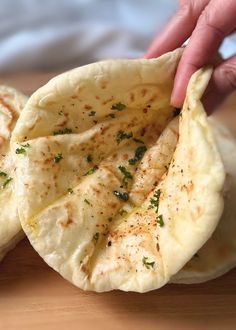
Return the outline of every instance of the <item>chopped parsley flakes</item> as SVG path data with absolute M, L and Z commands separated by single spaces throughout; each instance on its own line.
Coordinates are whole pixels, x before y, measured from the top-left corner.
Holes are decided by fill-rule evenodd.
M 95 167 L 94 167 L 89 170 L 84 174 L 82 175 L 85 176 L 90 175 L 94 173 L 98 168 L 96 165 Z
M 10 177 L 6 179 L 2 185 L 3 190 L 5 187 L 6 189 L 6 187 L 13 179 Z
M 63 158 L 62 154 L 61 153 L 57 153 L 59 154 L 55 155 L 54 160 L 55 163 L 59 163 Z
M 4 177 L 8 176 L 6 175 L 8 174 L 2 171 L 0 171 L 0 176 Z
M 16 154 L 22 154 L 26 153 L 26 148 L 29 148 L 30 146 L 30 144 L 28 143 L 24 144 L 22 144 L 21 147 L 17 148 L 15 151 Z
M 156 219 L 156 220 L 160 227 L 163 227 L 164 225 L 163 215 L 158 215 Z
M 4 189 L 10 182 L 10 181 L 14 180 L 10 177 L 7 178 L 8 175 L 6 175 L 8 174 L 2 171 L 0 171 L 0 176 L 4 178 L 5 178 L 5 180 L 2 185 L 1 188 Z
M 116 191 L 117 190 L 113 191 L 113 194 L 119 199 L 124 200 L 122 201 L 127 201 L 129 200 L 129 196 L 128 193 L 124 192 Z
M 142 260 L 144 266 L 148 269 L 153 268 L 155 264 L 155 261 L 148 261 L 148 257 L 146 257 L 144 256 Z
M 146 146 L 140 146 L 136 149 L 134 157 L 130 159 L 128 160 L 130 161 L 128 161 L 130 165 L 135 165 L 143 156 L 147 149 Z
M 133 137 L 133 133 L 132 132 L 128 133 L 123 132 L 125 131 L 120 130 L 117 134 L 116 140 L 117 144 L 120 144 L 122 140 L 127 139 L 129 139 Z
M 126 187 L 128 184 L 128 180 L 134 179 L 133 178 L 132 174 L 128 171 L 126 169 L 124 166 L 119 166 L 118 168 L 120 171 L 124 176 L 122 181 L 123 181 Z
M 90 116 L 95 116 L 96 112 L 97 111 L 92 111 L 87 115 Z
M 28 143 L 20 145 L 24 148 L 29 148 L 30 146 L 30 144 Z
M 158 213 L 159 203 L 161 192 L 161 190 L 159 189 L 157 189 L 154 194 L 152 198 L 150 200 L 150 204 L 148 208 L 149 209 L 155 209 L 155 212 Z M 163 215 L 158 215 L 156 218 L 156 222 L 158 223 L 160 227 L 163 227 L 164 225 Z
M 109 217 L 108 220 L 108 222 L 112 222 L 113 218 L 111 217 Z
M 73 194 L 73 189 L 72 188 L 68 188 L 67 190 L 68 194 Z
M 157 189 L 154 194 L 153 197 L 150 198 L 150 205 L 149 205 L 148 209 L 152 209 L 156 208 L 155 212 L 158 213 L 159 202 L 161 191 L 160 189 Z
M 53 132 L 53 135 L 58 135 L 71 134 L 72 133 L 72 129 L 68 128 L 63 128 L 58 130 Z
M 15 151 L 16 154 L 24 154 L 26 151 L 26 149 L 22 147 L 21 148 L 17 148 Z
M 126 107 L 126 105 L 121 103 L 122 102 L 118 102 L 118 103 L 112 105 L 111 109 L 114 110 L 121 111 L 125 109 Z

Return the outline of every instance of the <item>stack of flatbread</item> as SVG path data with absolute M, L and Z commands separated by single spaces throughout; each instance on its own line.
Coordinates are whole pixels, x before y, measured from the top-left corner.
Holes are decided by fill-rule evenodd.
M 18 91 L 12 88 L 0 85 L 0 261 L 8 251 L 13 248 L 24 236 L 19 220 L 16 201 L 13 192 L 13 179 L 15 167 L 12 162 L 12 158 L 10 154 L 10 141 L 11 133 L 15 126 L 17 120 L 21 111 L 25 105 L 27 100 L 27 97 Z
M 184 283 L 203 282 L 223 274 L 236 264 L 235 214 L 236 176 L 236 142 L 226 128 L 214 118 L 208 119 L 200 100 L 211 77 L 212 68 L 204 68 L 195 73 L 190 80 L 183 109 L 175 109 L 169 104 L 176 69 L 183 50 L 179 49 L 155 59 L 123 60 L 110 60 L 81 67 L 57 76 L 33 94 L 27 102 L 11 134 L 17 115 L 27 99 L 13 90 L 8 102 L 2 97 L 0 124 L 3 129 L 0 165 L 1 175 L 1 227 L 0 234 L 3 242 L 0 246 L 3 253 L 15 244 L 22 233 L 21 226 L 34 248 L 45 261 L 65 278 L 80 288 L 100 292 L 116 289 L 143 292 L 159 288 L 169 282 Z M 9 139 L 11 135 L 11 147 L 9 152 Z

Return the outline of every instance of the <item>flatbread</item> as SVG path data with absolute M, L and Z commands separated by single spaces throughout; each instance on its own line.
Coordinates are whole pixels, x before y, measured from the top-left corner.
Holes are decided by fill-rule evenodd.
M 0 261 L 8 251 L 13 248 L 24 235 L 23 231 L 22 231 L 18 215 L 16 203 L 14 199 L 12 188 L 14 184 L 12 180 L 14 167 L 10 155 L 10 139 L 12 131 L 16 123 L 17 119 L 27 100 L 27 97 L 14 88 L 0 85 Z
M 179 137 L 175 151 L 171 150 L 175 134 L 170 122 L 177 111 L 170 106 L 170 98 L 176 69 L 182 50 L 178 50 L 156 59 L 124 60 L 105 61 L 78 68 L 54 78 L 32 96 L 26 106 L 14 131 L 11 147 L 16 166 L 16 193 L 22 226 L 32 245 L 48 264 L 68 280 L 83 289 L 101 292 L 115 289 L 142 292 L 160 288 L 193 256 L 212 234 L 220 218 L 223 208 L 222 190 L 224 181 L 224 168 L 212 136 L 200 99 L 212 74 L 210 69 L 201 70 L 192 77 L 179 123 Z M 14 153 L 21 142 L 30 145 L 22 156 Z M 160 138 L 168 155 L 159 158 L 161 153 Z M 149 190 L 141 179 L 150 170 L 151 176 L 146 175 Z
M 226 173 L 226 179 L 224 189 L 224 198 L 225 204 L 223 213 L 219 223 L 215 231 L 210 239 L 205 244 L 183 268 L 181 271 L 172 278 L 171 282 L 188 284 L 193 283 L 200 283 L 219 277 L 231 269 L 236 266 L 236 201 L 236 140 L 222 123 L 217 119 L 212 116 L 209 120 L 213 131 L 216 142 L 222 158 Z

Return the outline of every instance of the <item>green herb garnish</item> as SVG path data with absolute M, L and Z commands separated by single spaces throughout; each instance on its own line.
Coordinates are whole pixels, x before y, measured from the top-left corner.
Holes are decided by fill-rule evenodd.
M 6 178 L 6 180 L 2 185 L 2 187 L 3 189 L 7 187 L 6 186 L 13 180 L 10 176 L 7 180 Z
M 159 189 L 157 189 L 154 194 L 153 196 L 150 200 L 150 204 L 148 208 L 149 209 L 155 209 L 155 212 L 158 213 L 159 203 L 161 192 L 161 190 Z M 160 227 L 163 227 L 164 225 L 163 215 L 158 215 L 156 219 L 156 220 Z
M 121 103 L 122 102 L 118 102 L 118 103 L 112 105 L 111 109 L 114 110 L 121 111 L 126 108 L 126 105 Z
M 153 268 L 155 263 L 154 261 L 150 262 L 149 260 L 148 262 L 148 257 L 143 257 L 142 261 L 144 266 L 148 269 Z
M 82 175 L 85 176 L 93 174 L 97 169 L 98 169 L 96 165 L 95 167 L 92 168 L 84 174 Z
M 30 146 L 30 144 L 28 143 L 24 144 L 22 144 L 20 145 L 24 148 L 29 148 Z
M 73 189 L 72 188 L 68 188 L 67 190 L 68 194 L 73 194 Z
M 135 156 L 128 161 L 130 165 L 135 165 L 143 156 L 147 149 L 146 146 L 141 146 L 137 148 L 135 152 Z
M 63 158 L 62 154 L 61 153 L 57 153 L 59 154 L 55 155 L 54 160 L 55 163 L 59 163 Z
M 156 190 L 152 198 L 150 198 L 150 204 L 148 208 L 149 209 L 151 209 L 156 208 L 155 212 L 158 213 L 159 202 L 161 191 L 160 189 L 157 189 L 157 192 Z
M 160 227 L 163 227 L 164 225 L 163 215 L 158 215 L 156 219 L 156 220 Z
M 28 143 L 24 144 L 21 144 L 21 147 L 17 148 L 15 151 L 16 154 L 22 154 L 26 153 L 26 149 L 24 148 L 29 148 L 30 146 L 30 144 Z
M 8 176 L 6 175 L 8 174 L 2 171 L 0 171 L 0 176 L 4 177 Z
M 122 181 L 123 181 L 126 187 L 128 184 L 128 180 L 133 179 L 133 177 L 132 175 L 129 171 L 128 172 L 124 166 L 119 166 L 118 168 L 120 171 L 124 176 Z
M 93 239 L 97 242 L 99 238 L 99 233 L 98 232 L 94 234 Z
M 86 156 L 87 163 L 88 162 L 92 162 L 93 158 L 92 160 L 92 155 L 90 154 Z
M 71 134 L 72 133 L 72 129 L 68 128 L 63 128 L 58 130 L 53 132 L 53 135 L 58 135 Z
M 129 196 L 128 193 L 124 192 L 116 191 L 117 190 L 113 191 L 113 194 L 118 198 L 124 201 L 128 201 L 129 200 Z
M 92 111 L 87 115 L 90 116 L 95 116 L 96 112 L 97 111 Z
M 123 132 L 125 131 L 120 130 L 117 134 L 116 140 L 117 144 L 120 144 L 121 141 L 125 139 L 129 139 L 133 137 L 133 133 L 132 132 L 128 133 Z
M 154 208 L 155 207 L 157 208 L 156 212 L 158 211 L 159 201 L 160 196 L 161 192 L 161 190 L 159 189 L 154 193 L 153 197 L 155 197 L 150 199 L 150 204 L 151 202 L 150 208 Z
M 108 222 L 112 222 L 112 219 L 114 218 L 110 217 L 108 218 Z
M 84 199 L 84 202 L 90 206 L 92 206 L 92 204 L 86 199 Z
M 17 148 L 15 151 L 16 154 L 24 154 L 26 151 L 26 149 L 22 147 L 21 148 Z

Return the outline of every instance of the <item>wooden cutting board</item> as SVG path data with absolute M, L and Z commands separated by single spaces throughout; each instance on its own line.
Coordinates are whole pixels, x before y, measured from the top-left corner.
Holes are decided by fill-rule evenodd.
M 133 329 L 137 330 L 142 329 L 150 330 L 155 329 L 186 329 L 190 330 L 199 329 L 236 329 L 236 269 L 217 279 L 204 284 L 192 285 L 167 285 L 159 290 L 144 294 L 128 293 L 116 291 L 100 294 L 85 292 L 73 286 L 46 265 L 25 239 L 12 251 L 6 257 L 0 265 L 0 330 L 48 329 L 52 330 L 71 329 L 109 329 L 113 330 Z M 37 88 L 47 82 L 54 74 L 43 73 L 23 74 L 1 76 L 0 83 L 12 85 L 29 95 Z M 230 125 L 236 135 L 236 92 L 221 107 L 220 114 Z

